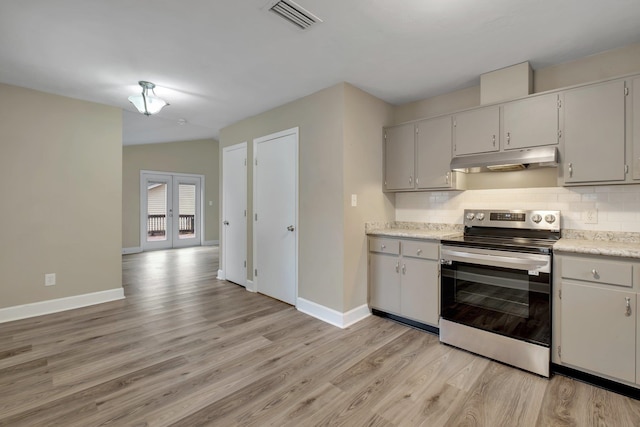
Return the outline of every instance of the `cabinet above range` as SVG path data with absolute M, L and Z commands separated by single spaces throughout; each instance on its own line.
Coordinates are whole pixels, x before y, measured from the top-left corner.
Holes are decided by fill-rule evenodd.
M 635 75 L 581 85 L 533 95 L 518 99 L 385 128 L 384 192 L 460 189 L 475 188 L 473 175 L 457 172 L 498 171 L 514 171 L 542 166 L 556 166 L 543 174 L 548 186 L 564 186 L 629 184 L 640 183 L 640 76 Z M 395 149 L 403 146 L 401 160 Z

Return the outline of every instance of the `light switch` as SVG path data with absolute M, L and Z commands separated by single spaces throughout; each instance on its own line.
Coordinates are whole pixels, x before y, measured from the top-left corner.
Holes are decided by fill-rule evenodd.
M 352 194 L 351 197 L 351 205 L 352 207 L 356 207 L 357 205 L 357 196 L 356 194 Z
M 212 206 L 213 205 L 213 201 L 209 201 L 209 206 Z

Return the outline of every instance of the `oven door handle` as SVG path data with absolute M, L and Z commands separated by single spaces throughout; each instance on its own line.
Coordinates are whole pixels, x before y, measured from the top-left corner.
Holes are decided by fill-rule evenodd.
M 534 271 L 539 272 L 550 272 L 550 258 L 546 256 L 515 257 L 499 255 L 474 253 L 458 251 L 447 249 L 442 249 L 441 256 L 444 261 L 458 261 L 473 264 L 492 266 L 518 270 Z

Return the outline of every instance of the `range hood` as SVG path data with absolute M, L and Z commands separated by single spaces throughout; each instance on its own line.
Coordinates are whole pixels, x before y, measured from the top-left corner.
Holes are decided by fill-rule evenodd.
M 496 171 L 509 171 L 529 169 L 543 167 L 557 167 L 558 163 L 558 155 L 556 147 L 537 147 L 518 150 L 472 155 L 453 158 L 450 165 L 451 170 L 469 173 Z

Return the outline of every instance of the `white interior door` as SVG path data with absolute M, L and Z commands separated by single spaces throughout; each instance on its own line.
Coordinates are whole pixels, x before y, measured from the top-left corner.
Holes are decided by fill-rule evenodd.
M 298 165 L 298 129 L 296 128 L 254 140 L 254 268 L 254 281 L 258 291 L 272 297 L 294 305 L 297 297 L 297 187 Z
M 246 266 L 247 242 L 247 172 L 246 168 L 247 150 L 247 144 L 243 143 L 223 148 L 223 198 L 222 255 L 222 271 L 221 278 L 245 286 L 247 277 Z
M 195 175 L 180 175 L 167 173 L 142 171 L 140 180 L 141 184 L 140 190 L 141 200 L 140 219 L 141 245 L 143 250 L 156 250 L 200 245 L 202 240 L 202 177 Z

